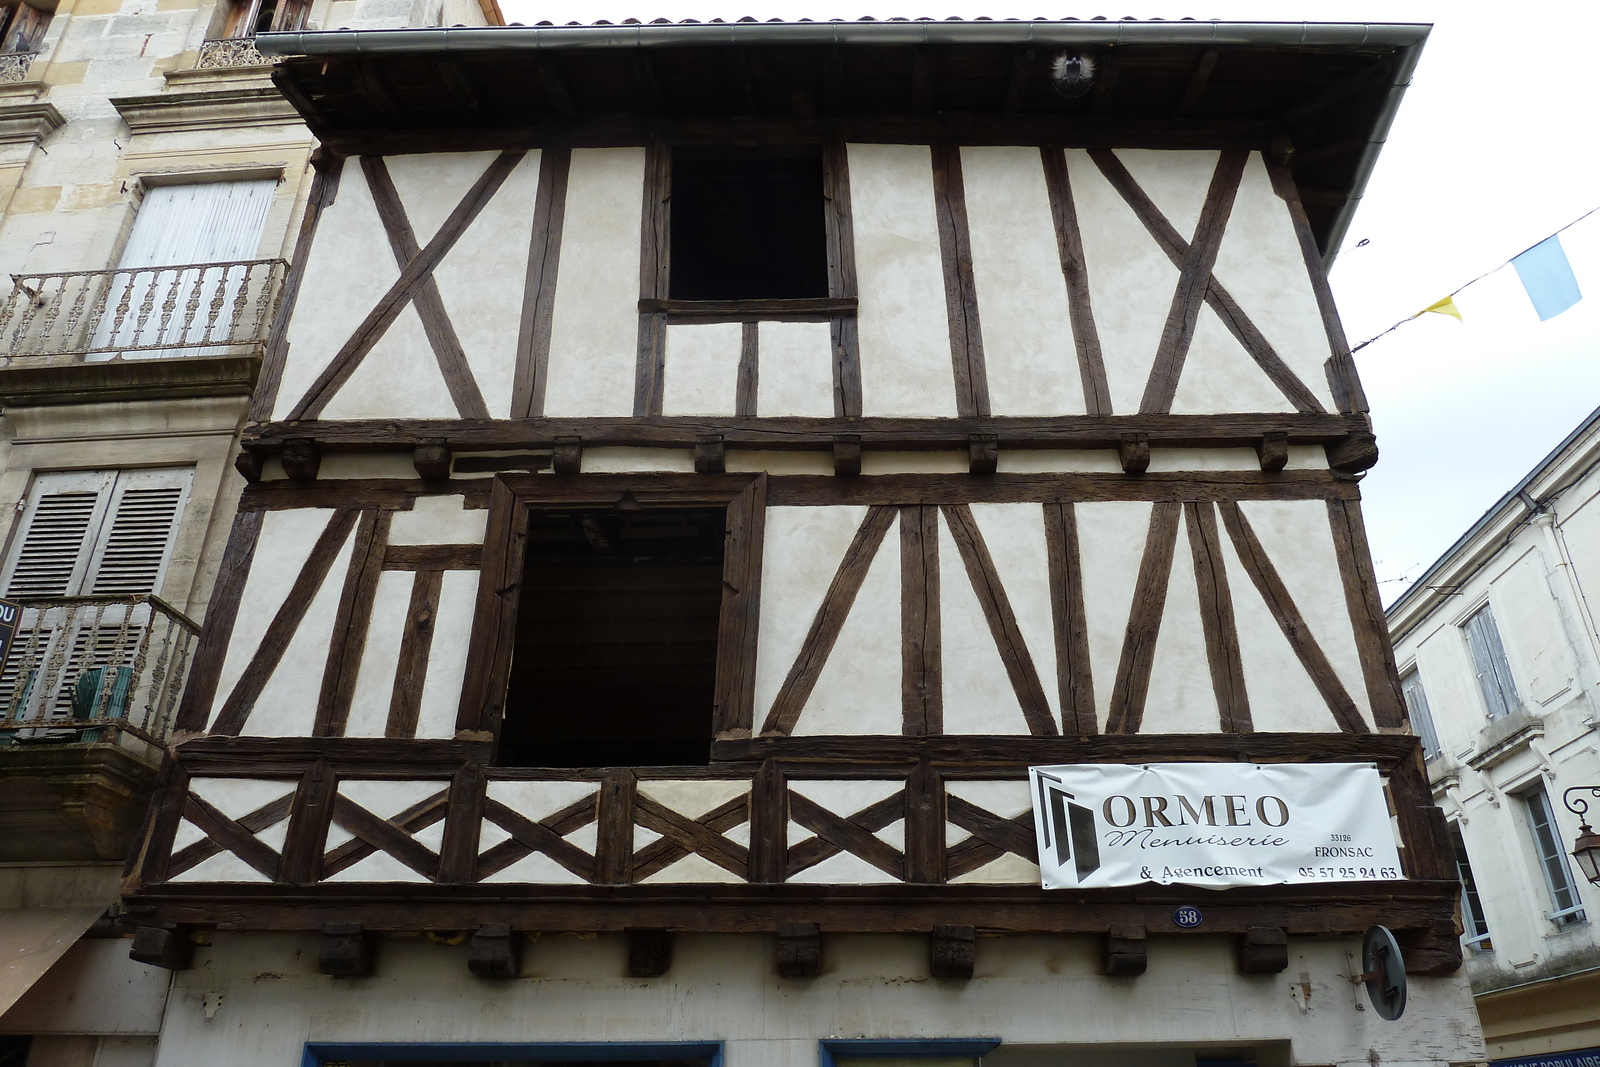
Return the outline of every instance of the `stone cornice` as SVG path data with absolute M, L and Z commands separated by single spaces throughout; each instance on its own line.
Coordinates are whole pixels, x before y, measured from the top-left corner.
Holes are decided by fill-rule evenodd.
M 37 144 L 65 123 L 65 119 L 54 105 L 47 102 L 27 102 L 11 105 L 0 105 L 0 145 Z
M 257 355 L 185 357 L 142 360 L 11 365 L 0 369 L 0 405 L 7 408 L 196 397 L 248 395 L 253 388 L 262 362 Z
M 176 92 L 114 98 L 110 101 L 134 133 L 162 133 L 250 126 L 299 124 L 302 120 L 274 86 L 267 86 Z

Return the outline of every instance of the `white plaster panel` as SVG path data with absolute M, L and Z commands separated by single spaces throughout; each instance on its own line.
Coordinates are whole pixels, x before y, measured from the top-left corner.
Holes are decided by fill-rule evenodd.
M 521 317 L 512 310 L 522 306 L 535 207 L 540 151 L 532 150 L 524 157 L 433 273 L 441 298 L 492 418 L 509 418 Z
M 273 417 L 283 419 L 400 275 L 359 162 L 347 160 L 342 170 L 337 198 L 320 216 L 308 256 L 301 290 L 304 298 L 298 301 L 287 332 L 290 354 L 284 368 Z
M 190 778 L 189 790 L 230 818 L 236 820 L 295 791 L 295 781 L 234 778 Z
M 1260 154 L 1252 153 L 1245 169 L 1213 273 L 1278 354 L 1328 410 L 1336 409 L 1324 369 L 1331 351 L 1316 297 L 1287 205 L 1275 193 Z
M 1021 856 L 1008 852 L 989 863 L 966 873 L 949 879 L 951 884 L 1040 884 L 1041 876 L 1037 865 Z
M 1229 535 L 1219 526 L 1219 534 L 1239 640 L 1241 661 L 1253 724 L 1256 731 L 1338 732 L 1339 724 L 1314 684 L 1239 559 Z
M 632 840 L 633 850 L 637 852 L 661 839 L 662 835 L 657 832 L 635 824 L 632 829 L 633 833 Z
M 760 472 L 790 475 L 833 475 L 834 469 L 831 453 L 823 452 L 762 450 L 728 450 L 725 459 L 725 468 L 729 473 Z
M 870 884 L 899 882 L 896 878 L 850 852 L 842 851 L 786 879 L 789 883 L 812 884 Z M 802 830 L 800 840 L 812 836 L 809 831 Z M 797 824 L 790 823 L 792 830 Z
M 352 527 L 275 668 L 263 687 L 241 731 L 245 736 L 311 736 L 329 650 L 333 641 L 334 629 L 345 578 L 353 551 Z
M 388 543 L 395 545 L 480 544 L 484 543 L 488 511 L 484 509 L 470 510 L 464 508 L 465 498 L 458 495 L 424 495 L 415 498 L 412 511 L 394 511 L 391 521 Z
M 622 473 L 659 471 L 663 472 L 694 473 L 692 449 L 651 448 L 620 446 L 606 446 L 595 448 L 584 448 L 581 458 L 582 473 Z
M 903 721 L 901 702 L 902 673 L 901 658 L 900 556 L 896 529 L 891 528 L 883 539 L 792 733 L 796 735 L 848 734 L 899 734 Z
M 1221 154 L 1214 150 L 1180 150 L 1119 149 L 1114 152 L 1141 188 L 1185 240 L 1191 239 L 1197 227 L 1208 189 Z
M 793 663 L 844 554 L 867 512 L 865 507 L 768 507 L 765 517 L 760 603 L 762 607 L 758 630 L 754 707 L 758 723 L 766 715 Z
M 207 834 L 193 823 L 182 820 L 172 842 L 171 852 L 175 854 L 196 843 L 207 838 Z
M 452 738 L 455 733 L 480 575 L 478 570 L 449 570 L 443 574 L 426 675 L 420 703 L 416 737 L 421 738 Z
M 411 452 L 403 453 L 331 453 L 321 456 L 317 480 L 387 478 L 412 480 L 418 477 Z
M 326 419 L 426 418 L 456 418 L 460 416 L 445 381 L 414 304 L 405 307 L 325 407 L 321 416 Z
M 640 880 L 643 883 L 734 883 L 743 884 L 745 879 L 697 854 L 691 853 L 661 870 Z
M 1056 677 L 1056 659 L 1043 510 L 1039 504 L 973 504 L 971 510 L 987 545 L 1052 712 L 1059 716 L 1059 695 Z
M 450 782 L 439 780 L 343 780 L 338 783 L 339 794 L 380 818 L 388 819 L 448 788 Z
M 1307 501 L 1244 501 L 1240 506 L 1316 640 L 1360 712 L 1370 725 L 1371 711 L 1324 501 Z
M 1032 799 L 1029 782 L 1025 779 L 997 781 L 971 781 L 956 779 L 945 782 L 945 791 L 1003 818 L 1010 819 L 1032 810 Z M 947 844 L 954 844 L 968 836 L 968 832 L 949 823 L 948 828 L 952 836 L 947 836 Z
M 385 734 L 414 578 L 414 572 L 398 571 L 382 571 L 378 579 L 370 622 L 353 693 L 344 735 L 354 737 L 381 737 Z
M 1003 473 L 1051 473 L 1055 472 L 1122 473 L 1119 452 L 1105 449 L 1086 450 L 1002 449 L 998 453 L 998 472 Z
M 1083 413 L 1085 408 L 1068 300 L 1040 152 L 1034 147 L 967 147 L 960 150 L 973 265 L 991 409 L 995 415 L 1046 415 Z
M 942 263 L 935 208 L 930 149 L 926 146 L 852 144 L 847 147 L 856 263 L 860 295 L 858 322 L 864 414 L 892 416 L 955 416 L 956 410 Z
M 934 452 L 924 451 L 902 452 L 888 452 L 863 450 L 861 464 L 861 474 L 866 476 L 903 473 L 956 474 L 968 474 L 970 466 L 970 458 L 966 452 Z
M 428 879 L 385 852 L 375 851 L 352 865 L 326 877 L 323 881 L 332 882 L 428 882 Z
M 1253 448 L 1151 448 L 1149 471 L 1179 471 L 1224 470 L 1255 471 L 1260 469 L 1259 456 Z
M 1084 150 L 1067 150 L 1067 164 L 1083 243 L 1088 286 L 1114 413 L 1137 413 L 1179 276 L 1177 269 Z
M 663 393 L 663 413 L 667 415 L 733 415 L 736 410 L 738 371 L 741 358 L 743 323 L 724 323 L 669 325 L 666 329 Z
M 598 792 L 598 783 L 583 781 L 490 781 L 487 786 L 486 795 L 532 821 L 538 822 Z
M 441 819 L 416 831 L 412 836 L 421 844 L 437 853 L 442 847 L 445 821 Z
M 1149 525 L 1151 505 L 1145 502 L 1100 502 L 1075 504 L 1089 649 L 1097 719 L 1103 729 L 1105 724 Z
M 584 879 L 561 865 L 542 852 L 533 852 L 502 870 L 482 878 L 483 882 L 550 884 L 586 884 Z
M 498 824 L 484 818 L 480 821 L 479 840 L 479 850 L 481 854 L 510 839 L 511 835 Z
M 833 388 L 833 352 L 830 323 L 790 322 L 762 322 L 758 328 L 757 413 L 763 416 L 799 416 L 830 417 L 834 415 Z
M 183 872 L 169 879 L 174 882 L 270 882 L 269 878 L 245 862 L 232 852 L 225 849 Z
M 425 247 L 456 207 L 499 155 L 498 151 L 419 153 L 386 156 L 384 161 L 420 246 Z M 536 177 L 538 151 L 528 153 L 534 159 Z M 358 161 L 347 165 L 346 172 L 358 165 Z
M 212 711 L 213 715 L 220 709 L 255 652 L 268 626 L 284 600 L 333 512 L 326 509 L 292 509 L 266 512 L 249 575 L 241 595 L 236 621 L 221 672 Z
M 749 781 L 700 780 L 651 780 L 639 781 L 638 792 L 692 819 L 696 819 L 725 803 L 749 792 Z
M 638 304 L 645 149 L 641 148 L 573 149 L 553 310 L 545 414 L 552 416 L 623 416 L 632 415 L 638 338 Z
M 859 780 L 855 781 L 789 781 L 789 789 L 813 801 L 826 810 L 847 817 L 903 790 L 904 780 Z M 842 852 L 786 879 L 793 883 L 816 884 L 860 884 L 896 881 L 891 876 L 848 852 Z M 790 847 L 814 836 L 812 832 L 791 821 L 787 827 Z
M 1199 600 L 1186 522 L 1180 519 L 1165 603 L 1153 655 L 1152 669 L 1140 733 L 1212 733 L 1220 731 L 1219 713 L 1212 685 L 1200 615 Z
M 879 830 L 874 832 L 874 836 L 898 851 L 904 851 L 905 845 L 905 822 L 903 818 L 893 822 Z
M 1295 407 L 1272 382 L 1244 348 L 1231 334 L 1213 309 L 1207 304 L 1200 309 L 1190 347 L 1186 355 L 1171 409 L 1175 414 L 1198 414 L 1235 411 L 1292 412 Z
M 1296 445 L 1290 444 L 1287 469 L 1328 469 L 1328 465 L 1325 446 L 1319 445 Z
M 1018 699 L 961 556 L 942 514 L 938 538 L 944 733 L 949 734 L 1028 734 L 1029 730 Z

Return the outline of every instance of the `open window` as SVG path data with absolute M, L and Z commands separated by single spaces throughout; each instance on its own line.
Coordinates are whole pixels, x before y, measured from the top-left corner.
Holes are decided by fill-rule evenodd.
M 703 300 L 822 298 L 829 296 L 823 164 L 820 146 L 778 147 L 762 149 L 675 149 L 672 162 L 670 244 L 670 299 Z
M 759 476 L 606 476 L 566 486 L 536 475 L 497 478 L 490 529 L 507 531 L 507 542 L 487 554 L 475 633 L 475 660 L 485 663 L 484 724 L 498 730 L 498 760 L 502 765 L 557 767 L 705 765 L 716 734 L 749 717 L 758 568 L 758 501 L 765 483 Z M 470 678 L 464 711 L 477 711 Z
M 216 38 L 247 38 L 263 32 L 293 31 L 303 29 L 311 8 L 311 0 L 230 0 L 224 6 L 221 24 L 212 36 Z
M 52 17 L 54 5 L 46 6 L 32 4 L 18 0 L 0 5 L 3 21 L 0 25 L 0 53 L 30 53 L 39 51 Z

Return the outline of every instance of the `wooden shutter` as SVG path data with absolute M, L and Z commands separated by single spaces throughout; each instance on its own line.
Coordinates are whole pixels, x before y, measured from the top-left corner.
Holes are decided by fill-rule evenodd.
M 1513 711 L 1520 705 L 1499 631 L 1489 607 L 1485 605 L 1467 620 L 1464 628 L 1469 650 L 1490 719 L 1497 719 Z
M 150 189 L 142 200 L 119 265 L 123 268 L 226 262 L 254 259 L 258 250 L 267 212 L 278 181 L 265 179 L 160 186 Z
M 187 468 L 144 471 L 51 473 L 37 476 L 4 570 L 6 596 L 13 598 L 59 597 L 95 594 L 133 594 L 154 592 L 162 576 L 186 499 L 191 473 Z
M 1412 727 L 1421 739 L 1424 755 L 1429 759 L 1437 757 L 1442 751 L 1425 692 L 1418 671 L 1413 670 L 1403 678 L 1401 684 Z

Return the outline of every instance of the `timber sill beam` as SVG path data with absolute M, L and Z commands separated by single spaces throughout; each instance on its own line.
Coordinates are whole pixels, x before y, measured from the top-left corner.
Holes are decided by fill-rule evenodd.
M 1200 447 L 1285 448 L 1289 445 L 1329 445 L 1331 462 L 1339 470 L 1360 471 L 1377 459 L 1369 421 L 1364 414 L 1260 414 L 922 418 L 858 417 L 722 417 L 670 416 L 472 420 L 423 419 L 274 422 L 247 428 L 242 441 L 246 450 L 276 455 L 313 445 L 319 453 L 411 451 L 423 446 L 441 447 L 452 453 L 552 448 L 560 445 L 692 448 L 705 439 L 719 436 L 727 449 L 831 450 L 842 441 L 870 450 L 969 451 L 975 439 L 999 449 L 1112 449 L 1126 454 L 1131 440 L 1141 447 Z

